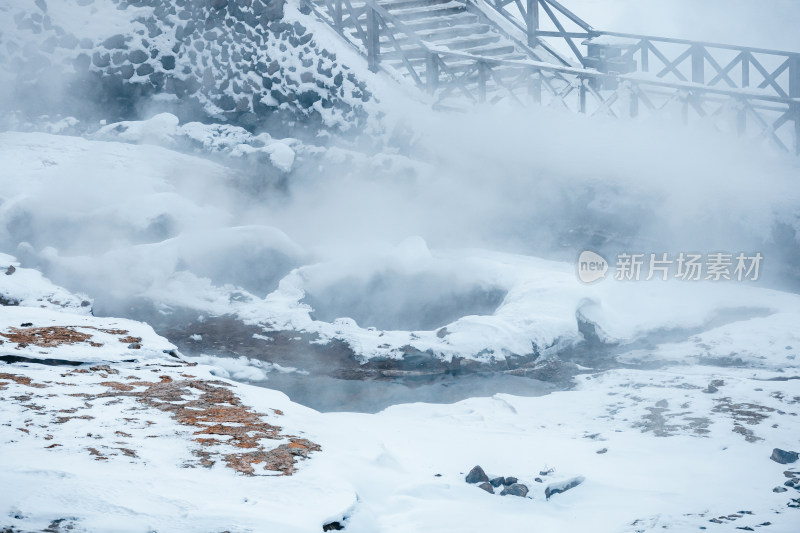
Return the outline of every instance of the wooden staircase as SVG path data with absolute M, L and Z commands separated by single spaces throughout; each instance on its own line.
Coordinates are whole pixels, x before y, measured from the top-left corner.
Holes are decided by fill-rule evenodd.
M 302 0 L 303 4 L 366 57 L 370 71 L 383 71 L 400 81 L 410 81 L 425 93 L 435 107 L 464 108 L 474 103 L 508 100 L 524 105 L 529 102 L 568 109 L 583 114 L 627 118 L 664 115 L 678 116 L 686 123 L 704 121 L 800 155 L 800 53 L 662 37 L 598 31 L 556 0 Z

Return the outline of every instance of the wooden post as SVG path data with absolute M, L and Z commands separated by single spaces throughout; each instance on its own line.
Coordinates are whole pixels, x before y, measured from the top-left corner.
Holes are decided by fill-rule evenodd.
M 537 104 L 541 104 L 542 88 L 542 80 L 541 78 L 542 74 L 540 70 L 536 69 L 532 69 L 529 74 L 528 92 L 532 101 Z
M 692 82 L 697 83 L 704 84 L 705 60 L 704 56 L 705 52 L 704 48 L 700 45 L 692 45 L 691 57 L 692 69 Z
M 478 64 L 478 95 L 480 104 L 486 102 L 486 90 L 487 76 L 485 67 L 484 62 L 480 61 Z
M 377 72 L 380 60 L 379 25 L 379 20 L 378 15 L 370 5 L 367 5 L 367 45 L 368 67 L 370 71 Z
M 640 59 L 641 63 L 640 68 L 641 72 L 648 72 L 649 68 L 649 50 L 650 42 L 644 38 L 641 42 L 640 55 Z
M 737 124 L 737 135 L 742 136 L 746 133 L 747 125 L 747 114 L 746 101 L 740 99 L 737 103 L 737 118 L 736 116 Z
M 789 97 L 795 99 L 800 99 L 800 54 L 793 54 L 789 59 L 789 64 L 788 68 L 789 74 Z M 795 155 L 800 155 L 800 101 L 795 101 L 791 106 L 790 110 L 792 119 L 794 123 L 794 147 Z
M 749 87 L 750 83 L 750 63 L 749 58 L 750 56 L 748 52 L 742 52 L 742 60 L 741 64 L 742 76 L 742 80 L 741 87 L 745 88 Z
M 637 93 L 635 87 L 630 84 L 630 82 L 626 82 L 626 87 L 629 97 L 629 118 L 635 118 L 638 116 L 639 106 L 639 98 Z
M 433 95 L 438 87 L 439 77 L 439 66 L 438 55 L 429 51 L 426 54 L 426 86 L 428 94 Z
M 539 0 L 527 0 L 527 6 L 526 21 L 528 46 L 536 46 L 537 42 L 537 34 L 539 26 Z
M 334 11 L 333 16 L 335 25 L 335 29 L 341 34 L 343 33 L 343 0 L 336 0 L 334 7 Z

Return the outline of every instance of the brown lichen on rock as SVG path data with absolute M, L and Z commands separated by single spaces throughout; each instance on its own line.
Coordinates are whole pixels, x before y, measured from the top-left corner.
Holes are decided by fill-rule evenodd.
M 87 448 L 90 453 L 90 454 L 94 456 L 96 460 L 107 460 L 107 457 L 103 456 L 101 452 L 95 448 L 91 447 Z
M 100 346 L 102 344 L 90 342 L 92 335 L 75 330 L 71 327 L 55 326 L 49 327 L 31 327 L 21 328 L 11 327 L 7 333 L 0 333 L 1 336 L 19 345 L 33 345 L 41 347 L 56 347 L 63 344 L 75 344 L 89 341 L 92 345 Z
M 0 380 L 5 380 L 14 382 L 18 384 L 36 388 L 43 388 L 47 387 L 43 384 L 35 383 L 34 384 L 32 379 L 28 377 L 14 374 L 6 373 L 0 373 Z M 7 384 L 3 383 L 0 383 L 1 388 L 5 388 Z
M 238 396 L 223 381 L 190 379 L 176 381 L 166 375 L 162 375 L 158 383 L 139 381 L 123 384 L 116 382 L 103 382 L 111 391 L 97 396 L 131 396 L 147 406 L 170 413 L 179 424 L 196 428 L 194 441 L 202 447 L 194 452 L 202 466 L 212 466 L 218 453 L 212 448 L 223 444 L 248 451 L 226 454 L 222 457 L 226 465 L 246 475 L 256 475 L 256 464 L 264 471 L 277 472 L 284 475 L 291 475 L 295 470 L 296 460 L 308 457 L 311 452 L 320 450 L 319 445 L 305 439 L 280 434 L 281 428 L 270 424 L 263 420 L 264 415 L 254 411 L 242 404 Z M 266 441 L 282 441 L 290 439 L 271 450 L 264 446 Z
M 120 391 L 130 391 L 134 389 L 134 387 L 128 384 L 120 383 L 121 382 L 106 381 L 99 384 Z

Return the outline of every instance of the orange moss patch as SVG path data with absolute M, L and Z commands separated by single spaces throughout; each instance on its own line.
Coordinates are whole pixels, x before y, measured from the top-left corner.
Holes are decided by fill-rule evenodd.
M 255 475 L 257 466 L 263 471 L 278 472 L 283 475 L 291 475 L 295 470 L 297 460 L 307 458 L 311 452 L 321 450 L 320 446 L 305 439 L 280 434 L 281 428 L 270 424 L 263 420 L 264 415 L 242 405 L 239 397 L 230 390 L 225 382 L 193 379 L 175 381 L 167 375 L 162 375 L 158 383 L 138 381 L 129 383 L 126 389 L 116 382 L 103 382 L 111 390 L 96 397 L 129 396 L 150 407 L 169 413 L 179 424 L 196 428 L 194 440 L 202 447 L 194 452 L 202 466 L 212 466 L 220 454 L 212 448 L 223 444 L 246 450 L 240 453 L 224 454 L 222 459 L 228 467 L 247 475 Z M 265 448 L 265 441 L 290 440 L 272 449 Z M 144 390 L 130 390 L 135 387 L 145 387 Z
M 82 415 L 78 416 L 71 416 L 57 417 L 55 421 L 54 422 L 58 424 L 62 424 L 65 423 L 70 420 L 75 419 L 91 420 L 95 418 L 94 417 L 89 415 Z
M 131 344 L 138 344 L 142 342 L 142 338 L 140 337 L 131 336 L 127 336 L 119 339 L 120 343 Z
M 130 385 L 118 382 L 106 381 L 99 384 L 119 391 L 130 391 L 134 389 L 134 387 Z
M 89 341 L 92 337 L 92 335 L 77 331 L 69 327 L 54 326 L 52 327 L 45 327 L 9 328 L 9 333 L 0 333 L 0 335 L 13 342 L 19 345 L 33 345 L 43 347 L 55 347 L 64 344 L 75 344 Z M 101 344 L 89 342 L 94 346 L 101 346 Z
M 0 373 L 0 380 L 5 380 L 14 382 L 21 385 L 37 388 L 45 388 L 46 386 L 42 384 L 34 383 L 32 379 L 28 377 L 14 374 L 6 373 Z M 5 389 L 6 383 L 0 383 Z
M 96 461 L 97 460 L 107 460 L 107 457 L 103 456 L 101 452 L 95 448 L 91 447 L 90 447 L 88 448 L 87 448 L 91 455 L 95 456 Z

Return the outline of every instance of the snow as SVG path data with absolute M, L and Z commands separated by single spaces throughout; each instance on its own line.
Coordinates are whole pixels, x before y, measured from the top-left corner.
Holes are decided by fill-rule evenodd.
M 72 531 L 243 531 L 318 532 L 326 522 L 341 521 L 354 533 L 519 531 L 616 533 L 750 529 L 781 533 L 798 532 L 797 510 L 787 507 L 798 491 L 776 492 L 799 467 L 770 461 L 772 448 L 799 451 L 800 295 L 780 290 L 774 267 L 793 267 L 775 230 L 798 231 L 797 161 L 764 155 L 736 141 L 667 125 L 593 122 L 547 110 L 479 109 L 462 116 L 442 115 L 408 102 L 402 90 L 367 72 L 363 61 L 321 22 L 300 17 L 296 3 L 287 4 L 287 19 L 307 22 L 317 41 L 381 91 L 387 128 L 409 138 L 409 150 L 360 151 L 321 136 L 319 147 L 223 124 L 183 123 L 172 113 L 104 125 L 87 138 L 16 132 L 0 133 L 0 259 L 0 529 L 43 530 L 57 520 Z M 204 335 L 192 334 L 200 355 L 188 357 L 146 323 L 114 316 L 140 300 L 153 305 L 156 316 L 231 317 L 259 328 L 251 337 L 269 347 L 282 331 L 294 341 L 346 342 L 360 362 L 399 358 L 415 350 L 448 361 L 458 357 L 491 364 L 535 351 L 543 362 L 584 344 L 588 322 L 604 346 L 592 345 L 570 389 L 540 395 L 542 385 L 531 381 L 529 395 L 498 394 L 478 375 L 469 399 L 453 403 L 403 403 L 375 413 L 317 412 L 268 387 L 282 377 L 304 379 L 309 371 L 252 358 L 203 353 Z M 744 1 L 693 3 L 622 2 L 626 9 L 608 9 L 607 2 L 576 0 L 570 8 L 600 29 L 665 34 L 786 48 L 791 31 L 756 32 L 755 27 L 787 28 L 797 7 L 782 0 L 767 10 Z M 769 267 L 760 283 L 578 281 L 571 248 L 593 238 L 607 243 L 600 252 L 690 250 L 764 251 Z M 302 437 L 322 447 L 296 463 L 291 477 L 258 466 L 253 477 L 226 465 L 222 457 L 249 450 L 213 431 L 243 427 L 247 415 L 210 429 L 220 442 L 200 443 L 211 423 L 190 425 L 176 413 L 204 387 L 221 387 L 260 421 L 278 428 L 276 437 L 256 439 L 266 453 Z M 109 0 L 51 2 L 47 14 L 69 32 L 96 40 L 122 32 L 150 8 L 119 9 Z M 515 476 L 530 489 L 529 498 L 491 495 L 463 480 L 476 463 L 493 476 Z M 190 380 L 200 384 L 175 398 L 145 400 L 144 391 Z M 403 319 L 439 308 L 442 322 L 405 328 Z M 45 125 L 50 133 L 67 133 L 79 124 L 70 116 Z M 325 124 L 335 124 L 342 116 L 317 104 Z M 546 499 L 546 487 L 566 487 L 577 479 L 582 483 Z M 489 310 L 467 300 L 498 296 Z M 269 180 L 286 178 L 289 191 L 270 189 Z M 202 469 L 202 451 L 216 454 L 215 465 Z M 309 379 L 310 394 L 326 397 L 330 393 Z M 22 37 L 3 17 L 12 41 Z M 299 66 L 293 50 L 284 66 Z
M 579 282 L 572 263 L 472 247 L 442 248 L 417 235 L 334 254 L 309 249 L 284 230 L 264 224 L 243 225 L 226 211 L 228 170 L 221 165 L 159 147 L 34 134 L 3 134 L 3 217 L 26 211 L 34 226 L 54 231 L 52 221 L 72 221 L 65 233 L 90 219 L 105 226 L 101 240 L 52 239 L 40 232 L 14 256 L 0 254 L 0 291 L 20 305 L 0 307 L 2 354 L 33 360 L 68 360 L 82 366 L 50 366 L 29 362 L 4 363 L 1 375 L 0 524 L 38 531 L 63 518 L 76 531 L 148 531 L 169 525 L 170 531 L 254 531 L 318 532 L 326 522 L 343 520 L 348 531 L 365 533 L 509 530 L 621 532 L 706 529 L 765 525 L 764 531 L 795 533 L 797 510 L 787 507 L 796 492 L 772 492 L 785 483 L 787 466 L 769 460 L 772 448 L 799 449 L 797 412 L 798 295 L 753 285 L 731 283 Z M 60 287 L 27 265 L 38 263 L 70 283 L 124 298 L 141 295 L 165 306 L 182 306 L 213 315 L 230 313 L 269 332 L 285 326 L 347 341 L 361 357 L 399 356 L 399 347 L 408 345 L 446 357 L 467 354 L 499 358 L 529 349 L 531 342 L 558 347 L 581 340 L 576 316 L 591 320 L 604 340 L 620 343 L 620 362 L 668 362 L 661 368 L 608 370 L 577 375 L 574 389 L 530 398 L 475 390 L 476 397 L 451 404 L 406 403 L 375 413 L 318 413 L 265 386 L 276 373 L 303 372 L 249 358 L 183 357 L 147 324 L 120 318 L 91 316 L 85 297 Z M 387 272 L 401 280 L 430 275 L 462 288 L 497 287 L 506 295 L 492 314 L 463 316 L 446 325 L 446 336 L 433 331 L 380 330 L 344 317 L 328 322 L 312 319 L 305 294 L 354 280 L 369 304 L 368 279 Z M 171 414 L 199 393 L 146 403 L 137 395 L 114 395 L 118 387 L 140 391 L 143 383 L 173 383 L 194 379 L 231 390 L 240 403 L 281 429 L 279 438 L 258 441 L 268 451 L 298 436 L 320 445 L 287 476 L 259 469 L 252 478 L 217 461 L 211 468 L 198 468 L 198 451 L 235 455 L 240 449 L 224 441 L 204 449 L 196 431 Z M 224 280 L 245 250 L 281 254 L 287 264 L 258 287 L 275 286 L 259 294 Z M 465 473 L 478 463 L 492 476 L 515 476 L 530 488 L 529 498 L 492 495 L 464 482 Z M 54 328 L 92 337 L 53 346 L 14 342 L 15 331 Z M 163 213 L 172 217 L 165 236 L 155 231 L 142 241 L 131 237 Z M 547 500 L 544 490 L 580 478 L 584 482 Z M 395 297 L 443 299 L 442 293 L 415 295 L 401 286 Z

